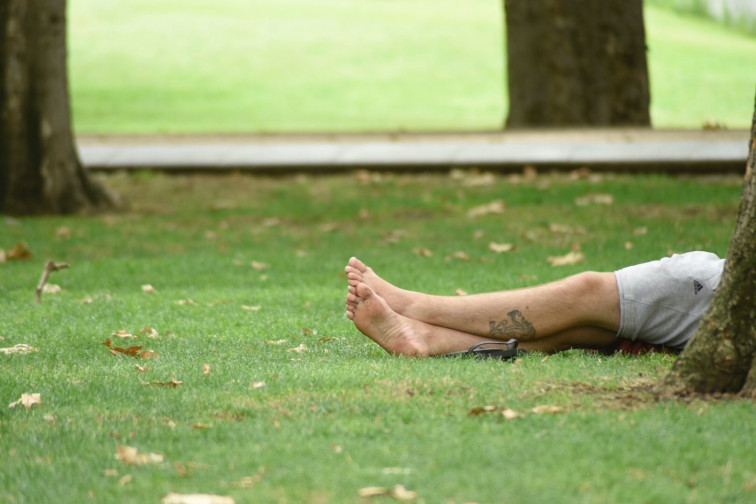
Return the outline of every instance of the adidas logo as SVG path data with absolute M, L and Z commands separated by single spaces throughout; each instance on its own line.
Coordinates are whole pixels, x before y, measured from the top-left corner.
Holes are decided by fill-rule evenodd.
M 694 294 L 697 295 L 703 288 L 703 286 L 699 281 L 695 280 L 694 281 Z

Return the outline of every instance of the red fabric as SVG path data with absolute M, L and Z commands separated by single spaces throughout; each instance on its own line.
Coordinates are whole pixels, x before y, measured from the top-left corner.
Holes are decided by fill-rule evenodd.
M 670 348 L 662 345 L 657 345 L 641 341 L 634 341 L 624 338 L 617 338 L 617 340 L 612 344 L 601 349 L 600 352 L 604 354 L 612 354 L 617 353 L 629 355 L 637 355 L 651 352 L 677 354 L 679 351 Z

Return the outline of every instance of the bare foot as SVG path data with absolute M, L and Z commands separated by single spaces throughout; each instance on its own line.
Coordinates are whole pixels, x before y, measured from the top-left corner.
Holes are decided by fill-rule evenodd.
M 416 357 L 426 357 L 430 354 L 426 343 L 425 324 L 409 319 L 393 311 L 386 301 L 364 282 L 357 282 L 352 286 L 354 291 L 348 294 L 346 300 L 347 315 L 361 332 L 372 339 L 391 354 L 404 355 Z
M 412 312 L 412 306 L 421 300 L 423 294 L 416 292 L 410 291 L 399 288 L 388 282 L 376 274 L 372 269 L 356 258 L 352 257 L 345 268 L 349 284 L 349 291 L 354 294 L 356 287 L 359 283 L 363 283 L 386 301 L 391 309 L 400 314 L 410 315 Z

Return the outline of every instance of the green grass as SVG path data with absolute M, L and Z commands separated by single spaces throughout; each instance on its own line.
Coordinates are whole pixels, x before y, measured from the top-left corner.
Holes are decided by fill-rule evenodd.
M 363 487 L 402 485 L 418 493 L 419 502 L 750 502 L 756 491 L 756 468 L 753 464 L 754 404 L 743 400 L 656 401 L 649 389 L 671 368 L 671 356 L 603 357 L 576 351 L 549 357 L 531 355 L 512 363 L 393 358 L 357 332 L 343 314 L 344 264 L 351 254 L 359 255 L 387 277 L 407 287 L 451 295 L 458 287 L 470 293 L 546 282 L 582 269 L 610 270 L 677 251 L 702 248 L 725 254 L 740 195 L 738 178 L 677 178 L 662 176 L 539 177 L 532 181 L 500 176 L 479 186 L 473 176 L 346 175 L 314 178 L 172 177 L 147 174 L 110 176 L 106 182 L 132 203 L 128 213 L 97 216 L 3 219 L 0 223 L 0 248 L 26 241 L 34 258 L 0 263 L 0 348 L 26 342 L 40 351 L 26 355 L 0 355 L 0 502 L 157 502 L 167 492 L 229 494 L 239 502 L 361 502 L 357 492 Z M 112 355 L 102 343 L 121 328 L 140 335 L 120 345 L 139 344 L 160 354 L 154 360 Z M 34 304 L 33 292 L 46 258 L 69 262 L 72 268 L 54 273 L 50 280 L 64 289 Z M 118 444 L 163 455 L 163 462 L 134 467 L 115 459 Z M 545 257 L 565 253 L 577 242 L 586 256 L 586 263 L 553 269 Z M 467 209 L 500 198 L 507 202 L 506 212 L 468 219 Z M 467 415 L 474 408 L 489 405 L 512 409 L 524 415 L 509 421 L 496 414 Z M 575 198 L 594 193 L 614 195 L 613 205 L 576 206 Z M 42 406 L 8 408 L 22 393 L 41 393 Z M 487 249 L 490 241 L 515 243 L 516 251 L 499 255 Z M 559 405 L 558 414 L 529 413 L 537 405 Z M 184 382 L 176 388 L 140 383 L 172 380 Z M 572 233 L 551 232 L 552 222 L 573 227 Z M 146 324 L 160 332 L 154 340 L 139 332 Z M 430 258 L 412 253 L 418 246 L 434 251 Z M 471 261 L 446 258 L 461 249 Z M 251 268 L 252 260 L 269 264 L 267 270 Z M 143 293 L 143 284 L 153 284 L 157 294 Z
M 222 2 L 162 0 L 121 2 L 96 0 L 69 0 L 70 73 L 75 130 L 80 133 L 241 132 L 296 131 L 455 130 L 501 129 L 507 109 L 503 24 L 500 0 L 434 0 L 362 2 L 295 0 L 230 0 Z M 756 61 L 756 39 L 727 29 L 717 23 L 647 5 L 646 10 L 654 127 L 700 128 L 705 122 L 747 128 L 753 99 L 754 75 L 750 61 Z

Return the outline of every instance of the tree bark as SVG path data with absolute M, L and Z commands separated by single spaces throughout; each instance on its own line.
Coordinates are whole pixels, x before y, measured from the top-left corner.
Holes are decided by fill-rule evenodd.
M 0 8 L 0 211 L 18 215 L 49 213 L 58 214 L 108 208 L 113 205 L 113 199 L 101 186 L 91 179 L 82 166 L 75 147 L 71 125 L 66 55 L 66 0 L 1 0 Z
M 680 394 L 694 393 L 739 392 L 752 397 L 756 396 L 756 302 L 756 104 L 751 131 L 749 156 L 746 166 L 746 173 L 738 217 L 730 243 L 723 275 L 720 285 L 698 329 L 665 379 L 665 384 L 673 392 Z
M 650 100 L 642 0 L 575 0 L 568 2 L 560 0 L 504 0 L 507 32 L 508 80 L 510 109 L 506 123 L 506 128 L 545 127 L 619 126 L 650 126 L 649 104 Z

